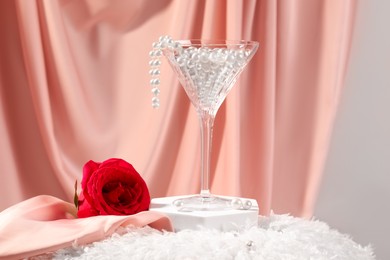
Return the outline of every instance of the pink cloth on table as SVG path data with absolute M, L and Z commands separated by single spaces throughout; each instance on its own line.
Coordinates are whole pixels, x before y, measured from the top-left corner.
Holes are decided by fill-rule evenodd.
M 172 231 L 173 228 L 168 217 L 160 213 L 148 211 L 137 213 L 139 214 L 124 216 L 100 216 L 75 219 L 76 209 L 73 204 L 66 202 L 54 197 L 46 195 L 42 195 L 24 201 L 9 208 L 0 213 L 0 259 L 18 259 L 50 252 L 70 246 L 74 243 L 81 244 L 85 244 L 100 240 L 113 233 L 118 227 L 132 225 L 138 227 L 147 225 L 160 230 Z

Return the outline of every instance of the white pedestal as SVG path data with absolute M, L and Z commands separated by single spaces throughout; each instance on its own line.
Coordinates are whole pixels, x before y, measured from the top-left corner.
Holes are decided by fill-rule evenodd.
M 239 210 L 231 209 L 216 211 L 201 211 L 183 212 L 179 211 L 172 203 L 175 199 L 183 198 L 189 196 L 176 196 L 172 197 L 165 197 L 152 199 L 150 207 L 150 211 L 155 211 L 163 213 L 169 216 L 176 231 L 179 231 L 185 229 L 193 229 L 204 228 L 221 230 L 222 231 L 239 230 L 257 225 L 259 212 L 257 201 L 253 199 L 239 198 L 242 200 L 250 200 L 252 203 L 252 207 L 247 210 Z M 222 197 L 233 199 L 237 197 L 228 197 L 224 196 Z

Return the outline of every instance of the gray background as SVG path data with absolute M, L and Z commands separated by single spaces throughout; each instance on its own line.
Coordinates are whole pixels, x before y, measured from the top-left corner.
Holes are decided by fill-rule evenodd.
M 348 234 L 357 242 L 363 245 L 372 244 L 378 259 L 383 260 L 390 259 L 390 133 L 390 0 L 359 0 L 356 22 L 348 72 L 331 142 L 323 179 L 315 212 L 316 218 L 328 223 L 331 227 Z

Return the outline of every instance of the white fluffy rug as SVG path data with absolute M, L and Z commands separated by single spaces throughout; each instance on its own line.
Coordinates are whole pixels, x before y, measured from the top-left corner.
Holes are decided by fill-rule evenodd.
M 324 260 L 334 259 L 363 260 L 375 259 L 374 254 L 370 246 L 363 247 L 356 243 L 349 237 L 329 228 L 327 224 L 319 221 L 309 221 L 285 215 L 273 215 L 269 217 L 259 217 L 259 226 L 243 230 L 224 232 L 213 230 L 186 230 L 175 233 L 157 231 L 148 227 L 142 228 L 128 228 L 120 230 L 121 234 L 117 233 L 105 240 L 85 246 L 77 246 L 57 251 L 52 257 L 56 259 L 191 259 L 265 259 L 280 260 L 284 259 L 315 260 L 319 259 Z

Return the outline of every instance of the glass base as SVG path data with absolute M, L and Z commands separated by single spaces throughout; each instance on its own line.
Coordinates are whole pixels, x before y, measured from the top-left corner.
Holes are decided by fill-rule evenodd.
M 251 208 L 252 204 L 249 200 L 242 201 L 240 198 L 231 199 L 213 195 L 205 195 L 199 194 L 201 195 L 196 195 L 188 197 L 184 197 L 173 201 L 173 205 L 177 208 L 178 211 L 182 212 L 205 211 L 213 211 L 234 210 L 238 210 L 242 209 L 247 210 Z

